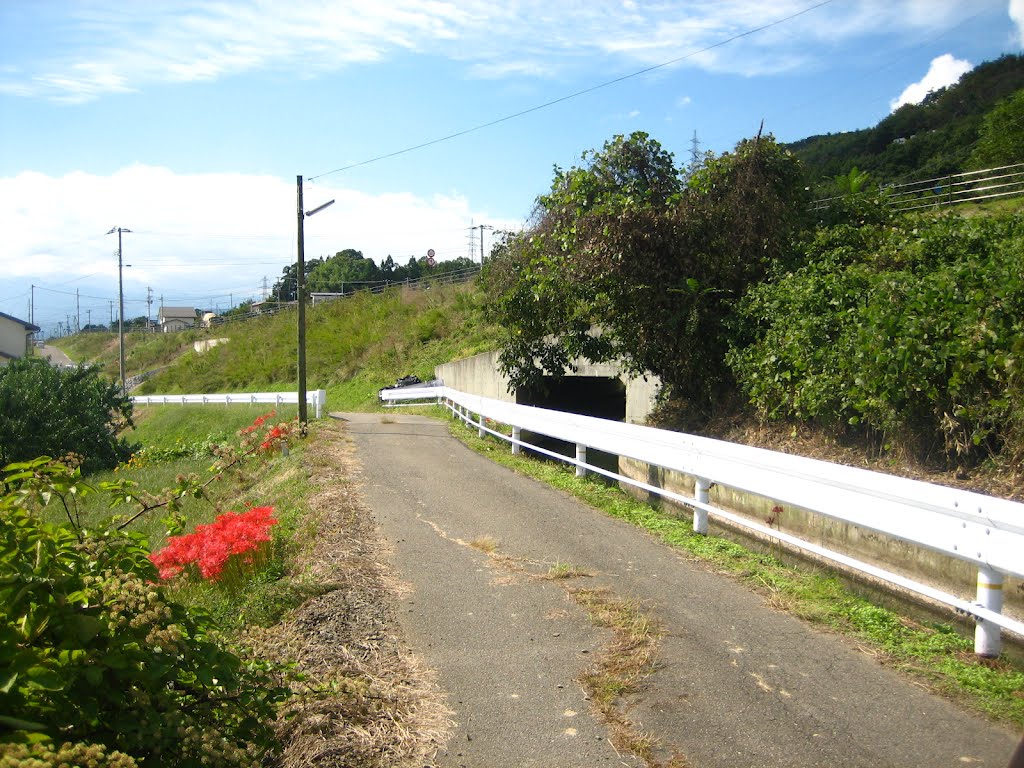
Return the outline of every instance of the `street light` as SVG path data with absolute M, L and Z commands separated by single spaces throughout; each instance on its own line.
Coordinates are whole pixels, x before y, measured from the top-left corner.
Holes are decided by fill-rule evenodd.
M 298 224 L 297 247 L 296 293 L 298 305 L 298 414 L 300 425 L 304 425 L 307 421 L 306 383 L 306 343 L 305 320 L 304 287 L 304 219 L 321 211 L 335 203 L 333 199 L 307 212 L 304 212 L 302 176 L 297 175 L 297 220 Z
M 122 395 L 126 395 L 125 364 L 124 337 L 124 327 L 123 320 L 124 310 L 123 285 L 122 233 L 131 233 L 131 230 L 118 227 L 114 227 L 105 234 L 118 233 L 118 257 L 119 279 L 119 370 Z

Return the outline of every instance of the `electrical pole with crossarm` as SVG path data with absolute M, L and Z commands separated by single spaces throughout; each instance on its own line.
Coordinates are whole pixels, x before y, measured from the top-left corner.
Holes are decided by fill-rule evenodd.
M 123 275 L 122 240 L 122 233 L 131 233 L 131 230 L 118 227 L 113 227 L 107 234 L 118 233 L 118 249 L 117 253 L 118 257 L 119 283 L 119 315 L 118 319 L 119 347 L 119 370 L 122 395 L 126 395 L 125 361 L 124 338 L 124 317 Z

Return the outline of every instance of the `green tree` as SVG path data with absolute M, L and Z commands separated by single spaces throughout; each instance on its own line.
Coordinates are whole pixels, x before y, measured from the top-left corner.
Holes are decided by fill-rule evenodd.
M 296 285 L 297 267 L 296 263 L 291 263 L 282 270 L 282 276 L 276 281 L 271 293 L 271 300 L 281 302 L 296 301 Z M 322 257 L 304 261 L 304 276 L 307 281 L 310 273 L 323 261 Z
M 346 249 L 324 260 L 308 273 L 308 291 L 340 293 L 349 293 L 382 280 L 381 272 L 373 261 L 363 256 L 362 252 L 354 249 Z
M 970 167 L 979 169 L 1024 162 L 1024 87 L 1010 97 L 1001 102 L 984 118 L 978 140 L 970 158 Z
M 73 452 L 83 456 L 85 472 L 111 468 L 131 455 L 131 447 L 118 433 L 126 426 L 132 426 L 132 404 L 130 398 L 122 395 L 118 385 L 101 379 L 97 367 L 57 368 L 38 358 L 14 360 L 0 370 L 0 467 L 15 461 L 24 461 L 41 455 L 60 456 Z

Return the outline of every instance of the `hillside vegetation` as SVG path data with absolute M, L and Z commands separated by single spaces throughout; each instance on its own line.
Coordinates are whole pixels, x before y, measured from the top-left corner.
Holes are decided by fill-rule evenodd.
M 328 390 L 328 408 L 360 409 L 374 406 L 378 389 L 409 373 L 430 380 L 435 365 L 497 347 L 498 329 L 482 320 L 480 294 L 473 284 L 435 286 L 421 290 L 399 288 L 380 294 L 361 292 L 352 297 L 311 307 L 307 311 L 307 388 Z M 127 376 L 167 366 L 141 385 L 136 394 L 202 393 L 293 390 L 297 385 L 297 314 L 292 310 L 274 315 L 203 329 L 167 334 L 130 333 L 126 337 Z M 89 333 L 56 341 L 75 361 L 99 364 L 112 379 L 118 375 L 117 335 Z M 203 352 L 196 352 L 192 342 L 221 338 L 227 340 Z
M 931 93 L 919 104 L 903 105 L 872 128 L 810 137 L 786 145 L 803 163 L 808 178 L 816 185 L 827 184 L 829 180 L 846 175 L 855 168 L 868 173 L 877 183 L 893 183 L 932 178 L 967 170 L 972 170 L 1024 160 L 1024 147 L 1019 139 L 1022 128 L 1020 99 L 1013 115 L 993 120 L 989 118 L 1002 102 L 1009 100 L 1024 87 L 1024 56 L 1008 55 L 980 65 L 954 85 Z M 993 144 L 1005 145 L 1005 151 L 993 152 Z

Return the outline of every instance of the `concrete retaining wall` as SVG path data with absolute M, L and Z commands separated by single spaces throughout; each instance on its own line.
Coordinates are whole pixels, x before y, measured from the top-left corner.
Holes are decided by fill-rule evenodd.
M 498 351 L 480 353 L 475 356 L 439 365 L 435 369 L 435 377 L 442 380 L 445 385 L 460 391 L 505 402 L 516 403 L 515 395 L 509 391 L 509 379 L 498 370 Z
M 710 503 L 727 510 L 832 550 L 894 572 L 966 599 L 972 598 L 976 591 L 977 569 L 971 564 L 797 507 L 779 504 L 773 500 L 751 495 L 716 483 L 710 490 Z M 670 471 L 631 459 L 619 458 L 619 472 L 625 476 L 684 495 L 692 496 L 694 492 L 694 477 L 677 472 Z M 1024 582 L 1007 576 L 1004 584 L 1005 614 L 1019 620 L 1024 620 Z M 759 535 L 743 531 L 740 535 L 744 544 L 759 540 L 774 552 L 787 546 L 776 542 L 770 544 Z M 646 501 L 653 500 L 648 492 L 623 483 L 623 490 Z M 718 526 L 728 534 L 735 527 L 721 521 Z M 662 499 L 661 504 L 682 507 L 673 501 Z
M 515 393 L 509 393 L 509 378 L 501 374 L 498 367 L 499 352 L 493 351 L 440 365 L 435 368 L 435 377 L 444 381 L 445 385 L 464 392 L 507 402 L 517 402 Z M 631 377 L 623 373 L 621 366 L 614 363 L 593 363 L 583 360 L 576 360 L 576 373 L 568 373 L 566 376 L 617 378 L 625 382 L 626 392 L 625 421 L 632 423 L 644 423 L 654 405 L 660 381 L 656 376 L 646 378 Z

